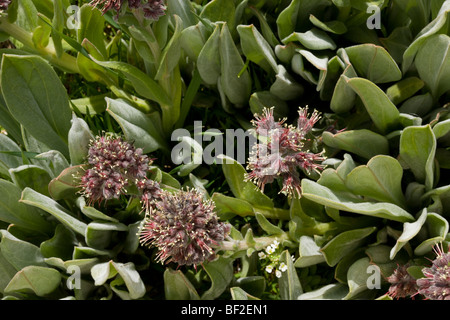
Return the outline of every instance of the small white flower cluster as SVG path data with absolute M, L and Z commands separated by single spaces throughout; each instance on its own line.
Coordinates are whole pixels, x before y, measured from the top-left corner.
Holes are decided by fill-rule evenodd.
M 287 271 L 287 265 L 283 262 L 280 263 L 279 260 L 281 253 L 279 249 L 280 242 L 276 240 L 268 246 L 267 246 L 265 250 L 258 253 L 259 259 L 262 260 L 267 260 L 268 263 L 265 268 L 265 271 L 270 274 L 275 270 L 275 275 L 277 278 L 281 278 L 283 272 Z

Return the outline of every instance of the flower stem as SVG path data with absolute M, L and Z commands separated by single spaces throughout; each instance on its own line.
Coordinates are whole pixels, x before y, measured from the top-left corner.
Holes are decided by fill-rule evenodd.
M 12 37 L 21 42 L 24 46 L 24 50 L 34 53 L 38 54 L 49 61 L 49 62 L 63 70 L 70 73 L 79 73 L 79 71 L 77 63 L 76 58 L 64 52 L 60 57 L 58 57 L 53 44 L 51 41 L 47 47 L 43 48 L 36 48 L 33 42 L 32 37 L 32 33 L 25 30 L 16 24 L 9 22 L 7 17 L 0 17 L 0 31 L 4 32 L 8 34 Z

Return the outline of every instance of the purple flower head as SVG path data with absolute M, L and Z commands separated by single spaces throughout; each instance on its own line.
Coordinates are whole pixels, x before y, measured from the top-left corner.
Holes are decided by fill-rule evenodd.
M 422 271 L 425 277 L 417 280 L 418 290 L 419 294 L 423 295 L 426 299 L 435 300 L 450 300 L 450 252 L 444 253 L 443 247 L 436 245 L 434 249 L 437 256 L 432 262 L 431 267 L 423 268 Z
M 230 226 L 225 223 L 219 222 L 215 210 L 214 203 L 210 200 L 204 200 L 202 194 L 195 190 L 180 191 L 176 193 L 172 193 L 167 191 L 162 191 L 159 200 L 153 202 L 151 209 L 144 222 L 144 225 L 140 233 L 140 243 L 158 248 L 157 259 L 162 263 L 167 262 L 174 262 L 180 265 L 198 265 L 204 262 L 213 260 L 216 256 L 213 247 L 223 241 L 230 230 Z
M 139 179 L 141 180 L 136 180 L 136 185 L 141 194 L 141 202 L 145 211 L 145 212 L 149 212 L 152 202 L 161 198 L 162 192 L 159 183 L 153 180 L 147 179 Z
M 7 10 L 9 5 L 11 4 L 11 0 L 0 0 L 0 11 L 5 11 Z
M 134 181 L 145 178 L 151 160 L 146 156 L 140 148 L 136 148 L 131 144 L 125 141 L 119 136 L 111 134 L 102 136 L 98 136 L 92 141 L 88 151 L 87 164 L 88 162 L 88 168 L 81 180 L 82 193 L 88 198 L 90 202 L 99 202 L 117 198 L 127 190 L 125 188 L 129 185 L 129 181 Z
M 110 10 L 115 10 L 118 16 L 124 5 L 127 2 L 130 9 L 142 10 L 145 18 L 157 21 L 161 16 L 165 15 L 166 8 L 163 0 L 128 0 L 128 2 L 125 0 L 92 0 L 90 4 L 94 7 L 101 5 L 103 14 Z
M 102 7 L 102 12 L 104 15 L 107 11 L 111 10 L 115 10 L 118 14 L 121 9 L 125 0 L 92 0 L 90 3 L 91 6 L 96 7 L 99 5 L 103 6 Z
M 141 6 L 142 9 L 144 13 L 145 18 L 157 21 L 160 17 L 164 16 L 165 14 L 166 7 L 163 0 L 148 0 L 148 2 L 142 5 Z
M 300 108 L 297 126 L 288 126 L 284 124 L 285 119 L 276 122 L 273 116 L 273 108 L 264 110 L 262 115 L 255 115 L 255 120 L 252 122 L 259 137 L 260 143 L 256 144 L 253 149 L 248 160 L 248 168 L 250 171 L 245 179 L 254 181 L 263 192 L 266 183 L 271 183 L 280 178 L 283 186 L 281 192 L 288 195 L 301 195 L 300 183 L 301 183 L 299 168 L 309 173 L 323 168 L 320 164 L 324 159 L 320 154 L 313 153 L 306 149 L 307 135 L 312 129 L 314 125 L 320 118 L 316 110 L 309 118 L 307 108 Z
M 399 266 L 395 269 L 393 274 L 386 279 L 391 285 L 387 294 L 393 298 L 404 298 L 415 295 L 417 292 L 417 287 L 415 278 L 413 277 L 407 272 L 408 264 L 401 266 Z

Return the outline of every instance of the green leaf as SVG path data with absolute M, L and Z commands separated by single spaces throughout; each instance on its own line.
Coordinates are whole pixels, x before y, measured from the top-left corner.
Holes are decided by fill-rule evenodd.
M 51 178 L 47 171 L 42 168 L 38 166 L 32 165 L 25 165 L 9 170 L 12 180 L 19 188 L 23 189 L 29 187 L 33 189 L 38 192 L 48 196 L 49 195 L 48 188 Z
M 88 217 L 93 220 L 100 221 L 111 222 L 115 223 L 120 221 L 107 215 L 98 210 L 93 207 L 89 206 L 86 205 L 86 202 L 84 197 L 78 197 L 76 201 L 76 204 L 78 208 L 82 211 L 82 213 Z
M 289 110 L 287 103 L 283 100 L 277 97 L 268 91 L 259 91 L 255 92 L 251 95 L 249 103 L 252 114 L 262 114 L 264 108 L 274 108 L 273 111 L 274 119 L 281 119 L 287 115 Z
M 375 83 L 384 83 L 398 81 L 402 78 L 402 73 L 394 60 L 384 48 L 373 44 L 363 44 L 345 48 L 351 63 L 360 77 L 366 78 Z
M 403 130 L 400 139 L 400 151 L 399 155 L 401 162 L 405 164 L 405 166 L 411 170 L 419 183 L 424 183 L 428 190 L 432 189 L 434 185 L 434 163 L 436 148 L 436 139 L 430 125 L 421 126 L 408 127 Z
M 160 64 L 158 68 L 157 73 L 155 77 L 156 80 L 161 80 L 166 77 L 169 77 L 174 70 L 177 66 L 179 62 L 181 50 L 181 44 L 180 39 L 182 28 L 182 22 L 179 16 L 174 15 L 175 23 L 175 29 L 172 36 L 167 44 L 164 48 L 160 60 Z
M 55 200 L 60 200 L 66 198 L 75 196 L 76 192 L 80 189 L 80 180 L 84 173 L 86 169 L 86 165 L 78 165 L 76 166 L 68 167 L 59 174 L 59 176 L 51 180 L 48 186 L 49 193 L 51 197 Z
M 145 286 L 138 272 L 136 271 L 135 266 L 132 262 L 124 263 L 111 261 L 95 265 L 91 270 L 91 276 L 95 281 L 95 285 L 98 286 L 102 285 L 110 278 L 116 277 L 116 279 L 110 284 L 112 289 L 123 299 L 138 299 L 144 296 L 146 291 Z M 119 283 L 125 284 L 128 292 L 123 293 L 116 291 L 118 290 L 115 285 Z
M 70 260 L 72 257 L 73 250 L 77 242 L 75 235 L 72 231 L 60 224 L 56 226 L 54 236 L 50 239 L 45 241 L 40 244 L 40 250 L 43 256 L 47 258 L 55 257 L 59 257 L 63 260 Z
M 330 284 L 309 292 L 301 294 L 298 298 L 300 300 L 342 300 L 348 293 L 348 287 L 343 284 L 340 283 L 336 284 Z
M 21 189 L 12 183 L 8 181 L 0 179 L 0 194 L 2 195 L 0 198 L 0 220 L 9 223 L 25 228 L 46 233 L 50 233 L 52 229 L 51 225 L 40 215 L 39 211 L 19 202 L 21 195 Z
M 278 65 L 278 72 L 276 76 L 275 82 L 271 85 L 270 89 L 270 93 L 281 99 L 286 101 L 295 99 L 300 97 L 304 92 L 303 86 L 299 83 L 291 76 L 283 65 Z
M 230 290 L 232 298 L 232 300 L 240 300 L 238 301 L 247 300 L 261 300 L 256 297 L 251 295 L 243 290 L 242 288 L 238 287 L 231 287 Z
M 323 136 L 323 140 L 325 144 L 333 148 L 335 148 L 356 154 L 366 159 L 370 159 L 375 156 L 381 154 L 389 154 L 389 144 L 387 138 L 375 132 L 365 129 L 361 129 L 359 130 L 350 130 L 341 132 L 334 135 L 332 133 L 324 131 Z
M 0 93 L 0 112 L 2 115 L 2 117 L 0 117 L 0 126 L 2 126 L 8 133 L 8 135 L 18 142 L 22 142 L 22 137 L 21 133 L 20 124 L 11 114 L 8 109 L 2 95 Z M 4 147 L 3 142 L 0 142 L 0 146 Z M 2 134 L 1 136 L 6 136 Z
M 5 289 L 5 293 L 15 293 L 19 292 L 30 293 L 34 293 L 38 296 L 43 297 L 51 293 L 57 289 L 61 283 L 62 279 L 60 273 L 56 269 L 38 266 L 29 266 L 24 268 L 16 274 Z
M 0 134 L 0 174 L 6 177 L 10 177 L 9 169 L 18 167 L 24 163 L 20 156 L 17 156 L 10 153 L 16 153 L 22 155 L 22 151 L 18 145 L 12 140 L 7 136 L 3 134 Z
M 43 58 L 36 56 L 26 56 L 8 55 L 4 54 L 2 61 L 1 84 L 2 92 L 8 108 L 15 119 L 21 123 L 29 133 L 52 149 L 60 151 L 68 158 L 69 154 L 67 144 L 67 137 L 70 127 L 71 112 L 66 91 L 57 74 Z
M 448 17 L 450 13 L 450 2 L 446 1 L 442 6 L 436 18 L 432 21 L 424 28 L 421 31 L 414 40 L 405 51 L 403 55 L 403 59 L 402 68 L 404 74 L 409 70 L 413 63 L 415 58 L 418 51 L 423 45 L 426 40 L 430 37 L 436 34 L 447 33 L 449 24 Z
M 316 243 L 312 237 L 308 236 L 301 236 L 299 240 L 299 256 L 294 265 L 297 268 L 303 268 L 318 264 L 324 262 L 325 258 L 323 254 L 320 250 L 320 247 Z
M 366 271 L 371 264 L 369 258 L 362 258 L 353 263 L 348 270 L 347 275 L 347 280 L 349 291 L 347 295 L 342 299 L 346 300 L 350 299 L 356 296 L 360 293 L 367 289 L 367 282 L 370 275 L 371 274 Z
M 412 96 L 418 91 L 423 88 L 424 82 L 420 79 L 416 77 L 408 77 L 398 82 L 387 89 L 386 93 L 390 100 L 396 105 Z
M 450 90 L 450 36 L 443 34 L 438 35 L 434 35 L 428 38 L 417 52 L 415 63 L 420 78 L 424 80 L 428 88 L 430 88 L 432 94 L 435 99 L 438 99 L 441 95 Z
M 346 81 L 359 96 L 363 102 L 367 111 L 376 127 L 384 134 L 388 133 L 396 128 L 399 122 L 399 112 L 395 105 L 391 102 L 385 93 L 377 86 L 372 82 L 366 79 L 360 78 L 345 79 Z
M 380 218 L 384 218 L 395 221 L 404 222 L 413 221 L 414 219 L 407 211 L 391 203 L 381 202 L 376 203 L 372 202 L 365 202 L 351 195 L 344 195 L 335 193 L 330 189 L 310 180 L 304 179 L 302 182 L 302 191 L 303 197 L 320 204 L 340 210 L 347 211 Z
M 49 213 L 59 221 L 63 224 L 77 233 L 84 236 L 87 226 L 85 223 L 75 218 L 67 212 L 67 210 L 55 201 L 29 188 L 25 188 L 22 193 L 22 197 L 20 202 L 39 208 Z
M 240 37 L 241 45 L 242 50 L 245 56 L 251 61 L 257 64 L 263 68 L 266 72 L 270 73 L 277 72 L 278 68 L 277 63 L 275 59 L 275 55 L 271 46 L 270 45 L 259 32 L 254 25 L 239 25 L 237 28 Z
M 323 31 L 314 27 L 313 29 L 303 33 L 299 32 L 295 32 L 283 39 L 282 40 L 283 43 L 286 44 L 290 42 L 297 41 L 301 43 L 305 48 L 313 50 L 328 50 L 326 49 L 334 50 L 336 49 L 336 45 L 332 39 Z
M 202 300 L 212 300 L 217 298 L 225 291 L 229 284 L 232 280 L 234 276 L 233 271 L 233 259 L 223 257 L 219 257 L 218 259 L 208 263 L 203 266 L 211 281 L 211 286 L 201 297 Z
M 112 222 L 105 222 L 92 222 L 88 224 L 85 232 L 85 236 L 86 244 L 90 247 L 97 249 L 105 249 L 110 243 L 112 239 L 113 232 L 120 231 L 128 231 L 128 227 L 122 223 Z
M 323 30 L 324 31 L 330 32 L 336 34 L 343 34 L 347 32 L 347 28 L 345 24 L 342 22 L 338 20 L 328 21 L 323 22 L 318 19 L 318 18 L 311 14 L 308 19 L 317 27 Z
M 224 24 L 220 34 L 220 46 L 221 68 L 221 88 L 230 102 L 238 107 L 241 107 L 247 104 L 251 94 L 252 84 L 251 78 L 248 70 L 244 69 L 245 65 L 239 52 L 233 40 L 227 24 Z
M 366 227 L 368 228 L 356 229 L 352 230 L 343 232 L 337 235 L 324 246 L 321 250 L 324 256 L 326 261 L 329 266 L 335 266 L 342 258 L 348 254 L 353 252 L 357 248 L 361 247 L 365 242 L 367 237 L 373 233 L 378 228 L 374 227 Z
M 69 131 L 68 136 L 68 144 L 70 156 L 71 164 L 76 165 L 82 164 L 84 162 L 87 155 L 91 139 L 95 139 L 88 125 L 84 120 L 73 115 L 72 120 L 72 125 Z
M 87 38 L 99 51 L 103 57 L 107 58 L 107 52 L 105 44 L 103 32 L 105 21 L 101 11 L 97 8 L 93 8 L 88 4 L 84 4 L 79 11 L 79 27 L 77 30 L 77 39 L 80 44 Z
M 330 108 L 337 113 L 344 113 L 350 111 L 353 107 L 355 102 L 356 96 L 354 90 L 350 87 L 346 81 L 347 78 L 352 78 L 357 77 L 356 72 L 351 64 L 347 65 L 342 74 L 339 78 L 334 89 L 330 104 Z
M 0 251 L 4 258 L 18 271 L 25 267 L 33 265 L 36 266 L 46 266 L 43 255 L 41 253 L 38 247 L 28 242 L 19 239 L 14 236 L 6 230 L 0 230 L 1 238 L 0 247 Z
M 286 250 L 281 253 L 280 258 L 280 263 L 282 262 L 286 264 L 287 270 L 283 272 L 280 279 L 278 280 L 280 292 L 280 296 L 282 300 L 297 300 L 299 296 L 303 293 L 303 289 L 299 279 L 290 254 L 288 250 Z
M 349 173 L 346 179 L 345 184 L 353 193 L 371 198 L 383 202 L 391 202 L 401 207 L 405 207 L 405 199 L 402 190 L 402 183 L 403 169 L 398 161 L 390 156 L 379 155 L 374 157 L 365 165 L 357 167 Z
M 254 210 L 252 205 L 247 201 L 233 197 L 229 197 L 224 195 L 220 193 L 215 192 L 211 198 L 215 204 L 217 215 L 223 220 L 231 219 L 233 216 L 238 215 L 242 217 L 254 215 Z
M 431 251 L 433 247 L 438 243 L 442 243 L 446 238 L 448 234 L 449 230 L 449 224 L 448 220 L 444 217 L 438 214 L 431 212 L 429 212 L 426 219 L 425 225 L 428 239 L 425 240 L 414 249 L 414 254 L 419 255 L 423 255 Z
M 216 24 L 215 30 L 208 39 L 199 53 L 197 61 L 197 66 L 200 76 L 205 83 L 211 86 L 216 86 L 221 72 L 220 47 L 220 26 Z
M 416 221 L 412 223 L 406 222 L 403 226 L 403 232 L 397 240 L 395 246 L 391 249 L 390 254 L 390 259 L 393 260 L 402 247 L 406 244 L 419 233 L 421 229 L 427 218 L 428 213 L 425 207 L 419 217 Z
M 259 225 L 268 235 L 272 235 L 283 234 L 284 232 L 282 229 L 277 226 L 274 225 L 268 221 L 266 217 L 262 214 L 258 212 L 255 212 L 255 216 L 257 221 Z
M 161 148 L 166 150 L 167 146 L 162 136 L 162 130 L 159 126 L 157 113 L 145 114 L 138 110 L 126 102 L 125 100 L 119 99 L 114 100 L 106 97 L 107 105 L 107 110 L 111 115 L 119 124 L 124 132 L 125 138 L 129 141 L 134 141 L 134 145 L 138 148 L 142 148 L 144 153 L 149 153 Z
M 229 158 L 223 158 L 223 162 L 222 167 L 225 177 L 232 192 L 235 197 L 239 199 L 245 200 L 254 205 L 265 208 L 274 208 L 273 202 L 270 198 L 263 194 L 253 183 L 249 181 L 245 181 L 245 177 L 246 171 L 243 166 L 233 159 Z
M 116 61 L 100 61 L 95 59 L 91 56 L 92 60 L 98 64 L 104 67 L 123 73 L 133 86 L 138 94 L 146 98 L 157 102 L 161 105 L 171 105 L 172 102 L 171 99 L 157 82 L 136 67 L 124 62 Z
M 234 2 L 227 0 L 212 0 L 207 3 L 204 7 L 200 15 L 201 18 L 205 19 L 205 18 L 213 22 L 223 21 L 227 23 L 231 27 L 229 28 L 234 28 L 235 12 L 235 7 Z
M 167 268 L 164 273 L 164 284 L 165 298 L 168 300 L 200 300 L 200 297 L 192 284 L 180 270 L 175 271 L 169 268 Z

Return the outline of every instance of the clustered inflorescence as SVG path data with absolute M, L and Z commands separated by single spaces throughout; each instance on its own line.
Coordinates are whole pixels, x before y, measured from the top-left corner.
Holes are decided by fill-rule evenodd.
M 251 172 L 247 174 L 247 180 L 253 180 L 263 192 L 265 185 L 274 181 L 279 178 L 283 186 L 281 192 L 287 195 L 301 195 L 299 168 L 309 173 L 312 171 L 317 171 L 323 168 L 320 164 L 324 159 L 321 154 L 313 153 L 306 149 L 307 134 L 310 133 L 314 125 L 320 118 L 318 112 L 314 111 L 312 115 L 308 117 L 308 108 L 300 108 L 297 126 L 288 126 L 284 123 L 285 119 L 276 122 L 273 115 L 273 108 L 264 110 L 262 115 L 255 115 L 256 120 L 253 120 L 253 125 L 260 141 L 254 147 L 249 158 L 248 164 L 248 168 Z
M 279 241 L 275 240 L 273 243 L 266 247 L 264 251 L 260 251 L 258 254 L 260 261 L 261 259 L 265 267 L 265 271 L 269 274 L 275 274 L 276 278 L 281 278 L 283 272 L 285 272 L 288 268 L 284 262 L 280 262 L 280 256 L 281 254 Z
M 450 252 L 444 253 L 442 247 L 436 246 L 435 249 L 437 256 L 432 262 L 432 266 L 428 268 L 424 268 L 422 271 L 425 277 L 417 280 L 418 293 L 424 296 L 428 299 L 435 300 L 450 300 Z
M 136 180 L 145 178 L 151 161 L 146 155 L 143 155 L 143 150 L 135 147 L 118 136 L 112 135 L 107 135 L 103 136 L 99 136 L 90 143 L 87 160 L 89 167 L 81 179 L 81 184 L 82 192 L 91 202 L 98 202 L 105 201 L 117 198 L 125 192 L 130 183 Z
M 403 298 L 419 294 L 430 300 L 450 300 L 450 252 L 444 253 L 443 248 L 436 245 L 434 249 L 437 256 L 432 262 L 431 266 L 422 269 L 422 273 L 426 277 L 415 280 L 407 271 L 408 265 L 399 266 L 387 280 L 391 285 L 388 293 L 391 297 L 398 298 Z
M 163 263 L 173 261 L 180 265 L 198 265 L 205 261 L 209 261 L 215 258 L 215 253 L 212 247 L 225 239 L 230 230 L 230 225 L 219 222 L 214 210 L 215 208 L 214 203 L 210 200 L 204 200 L 202 194 L 195 190 L 188 190 L 175 193 L 163 190 L 160 201 L 155 201 L 147 217 L 143 228 L 141 232 L 141 243 L 151 245 L 157 247 L 159 251 L 158 256 L 158 260 Z
M 171 192 L 163 190 L 157 181 L 147 178 L 147 172 L 152 161 L 144 154 L 142 149 L 135 147 L 118 136 L 109 134 L 104 136 L 97 136 L 91 143 L 88 153 L 87 162 L 89 167 L 81 178 L 81 193 L 87 197 L 90 203 L 106 201 L 117 198 L 127 192 L 127 188 L 134 186 L 138 191 L 142 205 L 146 215 L 143 227 L 140 234 L 141 243 L 156 247 L 159 251 L 158 260 L 163 263 L 172 261 L 181 265 L 197 265 L 215 258 L 213 246 L 224 240 L 230 230 L 230 225 L 218 221 L 213 201 L 204 200 L 202 194 L 195 190 Z
M 93 0 L 90 4 L 95 7 L 102 4 L 102 10 L 103 14 L 110 10 L 115 10 L 119 14 L 124 7 L 124 3 L 128 3 L 128 7 L 131 9 L 135 9 L 142 10 L 145 18 L 153 20 L 158 20 L 161 16 L 165 15 L 166 8 L 163 0 L 107 0 Z
M 8 9 L 8 7 L 11 3 L 11 0 L 0 0 L 0 11 L 4 11 Z

